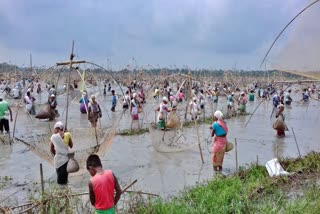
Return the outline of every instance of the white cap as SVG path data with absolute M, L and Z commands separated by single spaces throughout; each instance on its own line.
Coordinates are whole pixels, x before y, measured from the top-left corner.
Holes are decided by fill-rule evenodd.
M 197 97 L 193 97 L 193 101 L 196 101 L 197 99 Z
M 52 93 L 51 97 L 55 97 L 54 93 L 53 95 Z
M 168 98 L 164 96 L 162 99 L 163 101 L 168 102 Z
M 134 93 L 132 94 L 133 98 L 137 97 L 137 95 L 138 94 Z
M 62 130 L 64 129 L 64 124 L 60 121 L 58 122 L 54 125 L 54 129 L 58 128 Z
M 240 95 L 244 95 L 246 93 L 242 91 L 240 94 Z

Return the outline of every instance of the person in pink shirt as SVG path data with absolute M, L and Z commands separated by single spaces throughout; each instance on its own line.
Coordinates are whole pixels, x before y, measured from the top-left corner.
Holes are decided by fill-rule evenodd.
M 99 156 L 95 154 L 91 154 L 87 159 L 87 169 L 92 177 L 90 179 L 88 184 L 89 190 L 89 195 L 91 204 L 95 207 L 95 214 L 115 214 L 115 207 L 119 200 L 122 193 L 120 186 L 116 177 L 111 170 L 104 170 L 101 163 Z
M 179 97 L 178 101 L 181 102 L 182 102 L 185 97 L 184 98 L 184 94 L 181 89 L 180 92 L 178 94 L 178 99 Z

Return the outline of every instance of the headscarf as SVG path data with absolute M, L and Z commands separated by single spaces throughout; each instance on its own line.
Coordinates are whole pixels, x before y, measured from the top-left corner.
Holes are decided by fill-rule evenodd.
M 95 95 L 91 95 L 90 99 L 90 103 L 93 104 L 95 100 L 96 96 L 95 98 Z
M 168 102 L 169 102 L 167 97 L 164 96 L 162 99 L 163 101 Z
M 224 114 L 220 111 L 218 110 L 214 113 L 214 117 L 215 117 L 220 120 L 222 119 L 223 115 Z

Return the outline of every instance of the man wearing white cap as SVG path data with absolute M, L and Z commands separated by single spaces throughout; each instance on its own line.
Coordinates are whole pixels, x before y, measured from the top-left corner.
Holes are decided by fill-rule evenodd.
M 162 102 L 161 102 L 159 107 L 155 110 L 158 111 L 159 111 L 158 116 L 158 128 L 162 130 L 165 130 L 167 115 L 167 113 L 171 111 L 168 107 L 168 102 L 169 102 L 168 98 L 164 96 L 162 99 Z
M 57 175 L 57 183 L 61 185 L 66 185 L 68 182 L 68 174 L 67 170 L 68 158 L 68 147 L 72 148 L 73 147 L 73 143 L 71 139 L 71 134 L 68 132 L 64 133 L 64 128 L 65 128 L 63 123 L 59 121 L 55 124 L 54 129 L 54 134 L 51 136 L 50 141 L 51 139 L 50 150 L 51 152 L 54 156 L 54 165 L 56 169 Z
M 4 101 L 2 96 L 0 96 L 0 133 L 3 133 L 3 130 L 4 128 L 6 132 L 9 133 L 9 116 L 11 122 L 13 121 L 12 118 L 12 112 L 10 107 L 7 101 Z

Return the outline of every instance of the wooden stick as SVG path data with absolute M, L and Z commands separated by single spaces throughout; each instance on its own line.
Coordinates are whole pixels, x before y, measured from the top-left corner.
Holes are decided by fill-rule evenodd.
M 277 108 L 275 107 L 273 107 L 273 109 L 271 113 L 270 118 L 271 119 L 275 109 Z
M 28 203 L 20 205 L 13 207 L 10 208 L 11 210 L 19 208 L 26 206 L 28 206 L 34 204 L 34 202 L 28 202 Z
M 44 200 L 44 183 L 43 174 L 43 170 L 42 163 L 40 163 L 40 171 L 41 187 L 41 209 L 43 214 L 45 214 L 45 210 L 44 203 L 43 204 Z
M 291 128 L 293 133 L 294 138 L 297 148 L 299 156 L 299 158 L 301 158 L 301 154 L 300 151 L 296 137 L 295 133 L 293 128 Z
M 122 194 L 124 192 L 137 182 L 137 179 L 135 180 L 130 184 L 122 190 Z
M 279 154 L 278 145 L 278 141 L 276 144 L 276 156 L 279 161 Z
M 131 193 L 144 194 L 152 196 L 154 196 L 161 197 L 157 194 L 151 193 L 148 193 L 140 191 L 126 191 L 124 192 Z
M 238 156 L 237 143 L 237 138 L 235 138 L 235 151 L 236 165 L 236 172 L 238 172 Z
M 73 54 L 74 48 L 74 41 L 72 41 L 72 48 L 71 50 L 70 61 L 68 74 L 67 89 L 67 96 L 66 100 L 67 104 L 66 109 L 66 113 L 65 124 L 64 131 L 67 127 L 68 118 L 69 102 L 69 98 L 70 84 L 71 72 L 72 68 L 72 64 L 74 56 L 74 52 Z
M 195 124 L 197 132 L 198 145 L 201 159 L 201 160 L 204 165 L 204 161 L 201 147 L 200 140 L 199 128 L 197 123 L 197 119 L 195 119 Z
M 34 208 L 38 206 L 39 206 L 39 202 L 37 202 L 33 204 L 34 205 L 30 207 L 19 212 L 19 214 L 25 213 L 28 212 L 29 214 L 29 210 L 30 211 Z
M 249 122 L 256 111 L 260 105 L 263 101 L 264 100 L 260 101 L 260 102 L 255 109 L 248 120 L 245 124 L 245 128 Z
M 17 108 L 17 109 L 14 122 L 13 135 L 13 139 L 15 137 L 15 133 L 16 125 L 17 118 L 20 106 L 18 103 Z
M 97 145 L 98 147 L 99 145 L 98 138 L 97 134 L 96 125 L 94 128 L 96 141 Z

